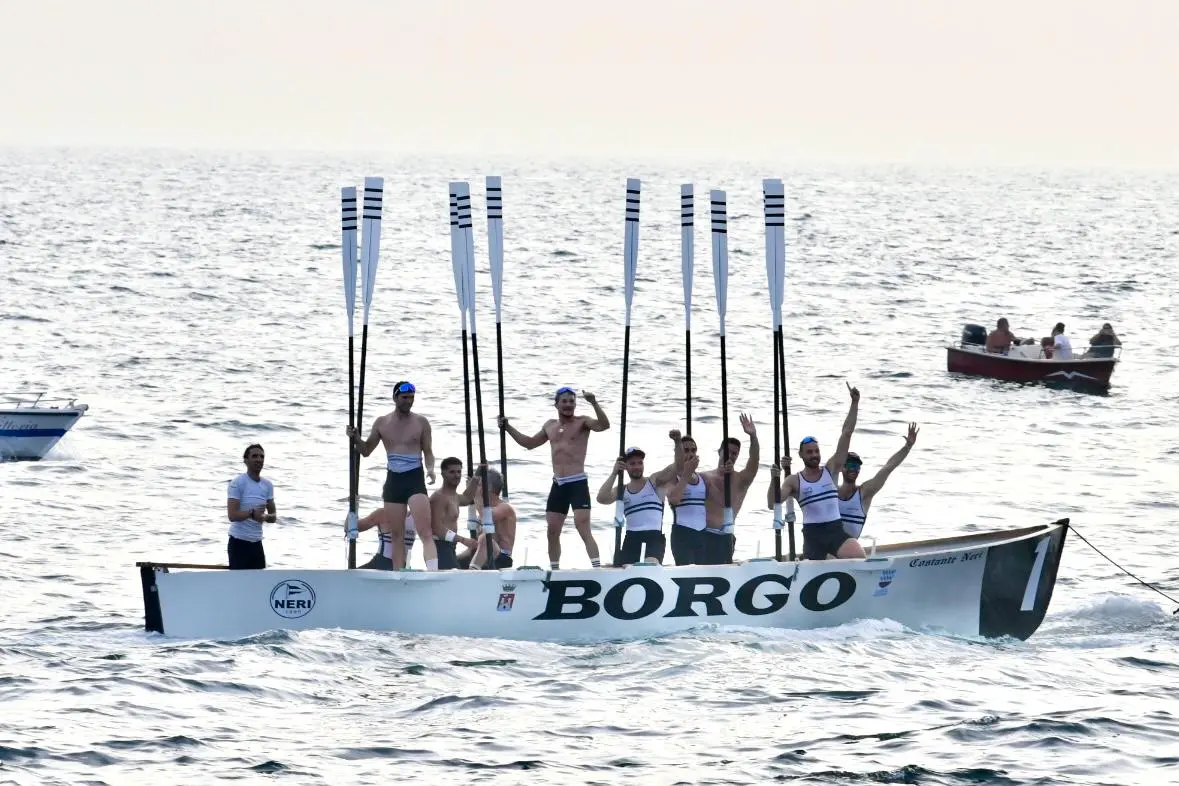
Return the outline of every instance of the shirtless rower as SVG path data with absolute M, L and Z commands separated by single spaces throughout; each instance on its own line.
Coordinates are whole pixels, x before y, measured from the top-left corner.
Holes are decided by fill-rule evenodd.
M 502 499 L 503 477 L 497 470 L 489 468 L 487 472 L 489 497 L 495 531 L 492 540 L 492 556 L 494 569 L 504 569 L 513 567 L 512 553 L 515 541 L 517 518 L 516 511 L 510 503 Z M 486 538 L 481 536 L 473 540 L 459 536 L 458 540 L 468 546 L 468 550 L 457 558 L 460 568 L 483 569 L 486 564 Z M 480 479 L 481 471 L 474 475 L 474 487 L 472 494 L 480 522 L 482 519 L 482 505 L 483 499 Z
M 619 552 L 614 556 L 613 565 L 618 566 L 638 563 L 642 555 L 642 548 L 646 546 L 646 558 L 662 565 L 666 547 L 666 538 L 662 531 L 663 517 L 667 492 L 677 478 L 677 472 L 683 470 L 683 451 L 680 431 L 672 429 L 668 434 L 673 442 L 673 463 L 645 478 L 645 452 L 638 448 L 629 448 L 623 457 L 617 460 L 612 474 L 605 480 L 596 497 L 598 504 L 607 505 L 617 502 L 617 476 L 624 471 L 630 478 L 623 488 L 623 504 L 626 532 Z
M 350 425 L 345 430 L 363 457 L 370 455 L 378 444 L 382 444 L 387 454 L 387 474 L 382 496 L 390 517 L 387 525 L 396 545 L 404 536 L 404 526 L 407 510 L 413 514 L 422 543 L 423 555 L 427 570 L 438 570 L 438 558 L 434 541 L 430 507 L 423 471 L 423 455 L 426 473 L 431 484 L 435 481 L 431 425 L 425 417 L 411 412 L 417 389 L 410 383 L 402 380 L 393 387 L 395 407 L 394 411 L 376 418 L 367 439 L 361 440 L 355 428 Z M 394 569 L 405 567 L 404 558 L 397 560 L 399 549 L 395 551 Z
M 724 475 L 731 472 L 730 489 L 731 504 L 734 521 L 742 506 L 747 493 L 759 469 L 760 457 L 759 442 L 753 420 L 742 412 L 740 419 L 743 430 L 750 438 L 750 449 L 745 468 L 733 474 L 733 468 L 740 455 L 741 445 L 739 438 L 731 437 L 718 450 L 718 468 L 700 473 L 709 487 L 705 503 L 707 527 L 703 530 L 705 537 L 701 540 L 703 564 L 731 564 L 735 547 L 735 534 L 724 531 Z
M 844 531 L 853 538 L 859 538 L 865 525 L 867 513 L 872 500 L 881 489 L 888 477 L 906 458 L 915 442 L 919 430 L 915 423 L 910 423 L 904 446 L 891 456 L 875 476 L 857 487 L 856 483 L 863 462 L 857 453 L 848 451 L 843 468 L 843 481 L 838 490 L 839 508 Z
M 478 475 L 472 475 L 464 491 L 460 494 L 457 490 L 462 477 L 462 461 L 456 457 L 447 457 L 441 462 L 442 486 L 430 496 L 430 505 L 432 528 L 435 534 L 433 539 L 438 556 L 438 570 L 451 570 L 459 568 L 455 551 L 455 543 L 458 538 L 458 520 L 461 506 L 471 505 L 474 501 L 472 495 L 478 484 Z
M 515 429 L 503 415 L 498 418 L 499 425 L 522 447 L 530 451 L 550 442 L 554 477 L 546 505 L 547 537 L 551 570 L 558 570 L 561 551 L 560 537 L 568 512 L 572 507 L 575 527 L 582 539 L 593 567 L 600 567 L 599 550 L 590 527 L 591 499 L 584 467 L 590 431 L 601 432 L 609 428 L 609 420 L 593 393 L 583 393 L 585 399 L 594 409 L 595 417 L 575 415 L 576 391 L 568 387 L 562 387 L 555 393 L 554 404 L 559 417 L 547 420 L 538 432 L 530 437 Z
M 841 518 L 837 485 L 834 479 L 839 469 L 845 462 L 858 415 L 859 390 L 848 384 L 851 403 L 834 454 L 821 468 L 821 454 L 817 440 L 811 436 L 805 437 L 799 444 L 799 455 L 805 464 L 802 471 L 788 475 L 781 483 L 780 496 L 783 500 L 792 497 L 798 500 L 803 517 L 803 559 L 820 560 L 832 555 L 838 558 L 866 557 L 865 553 L 860 543 L 845 532 Z M 780 471 L 776 465 L 771 470 L 771 483 L 767 489 L 767 507 L 772 510 L 774 506 L 774 487 L 778 482 Z M 782 463 L 789 469 L 790 460 L 786 455 Z

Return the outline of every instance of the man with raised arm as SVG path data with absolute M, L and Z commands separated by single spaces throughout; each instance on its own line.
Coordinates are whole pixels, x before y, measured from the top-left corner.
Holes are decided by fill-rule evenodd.
M 796 474 L 791 474 L 781 481 L 780 492 L 781 499 L 796 498 L 803 517 L 803 559 L 824 560 L 830 555 L 839 558 L 866 557 L 862 546 L 845 532 L 840 514 L 839 496 L 835 477 L 845 462 L 858 415 L 859 390 L 848 385 L 851 403 L 834 453 L 825 466 L 821 466 L 821 454 L 817 440 L 811 436 L 805 437 L 799 444 L 799 455 L 805 464 L 803 470 Z M 777 467 L 771 467 L 771 483 L 767 491 L 767 507 L 772 510 L 774 506 L 774 486 L 779 483 L 780 471 Z M 789 457 L 785 456 L 782 463 L 788 468 L 790 463 Z
M 617 460 L 613 473 L 605 480 L 596 497 L 598 504 L 607 505 L 617 502 L 617 475 L 624 471 L 629 479 L 623 489 L 623 508 L 626 532 L 619 552 L 614 555 L 613 564 L 617 566 L 639 563 L 645 545 L 647 559 L 662 564 L 666 549 L 666 538 L 662 532 L 663 517 L 667 492 L 683 468 L 683 451 L 680 431 L 672 429 L 668 434 L 673 443 L 673 463 L 645 478 L 645 452 L 638 448 L 629 448 L 623 457 Z
M 591 501 L 587 475 L 583 472 L 590 431 L 602 432 L 609 428 L 609 419 L 591 392 L 583 393 L 585 399 L 594 409 L 595 417 L 575 415 L 577 392 L 568 387 L 562 387 L 555 393 L 554 404 L 558 414 L 557 418 L 547 420 L 535 435 L 527 436 L 510 425 L 507 417 L 499 416 L 499 427 L 507 432 L 522 447 L 530 451 L 550 442 L 554 478 L 546 505 L 547 536 L 551 570 L 558 570 L 561 551 L 560 536 L 569 511 L 573 510 L 575 528 L 583 540 L 593 568 L 600 567 L 599 551 L 590 527 Z
M 346 432 L 363 457 L 370 455 L 378 444 L 383 444 L 387 457 L 387 474 L 382 496 L 385 507 L 390 513 L 388 524 L 394 547 L 394 570 L 405 567 L 404 554 L 399 546 L 403 539 L 407 510 L 413 514 L 427 570 L 438 570 L 438 558 L 423 468 L 423 456 L 426 474 L 431 484 L 435 481 L 431 425 L 426 417 L 411 412 L 417 389 L 408 381 L 397 382 L 393 389 L 395 408 L 388 414 L 377 417 L 367 439 L 361 440 L 355 428 L 349 425 Z
M 865 525 L 867 513 L 872 500 L 882 488 L 887 478 L 906 458 L 915 442 L 919 430 L 916 423 L 910 423 L 904 446 L 891 456 L 882 468 L 875 476 L 857 487 L 856 483 L 863 462 L 857 453 L 848 451 L 843 467 L 843 481 L 838 490 L 840 512 L 844 530 L 851 538 L 859 538 Z
M 748 415 L 741 413 L 740 420 L 743 430 L 750 437 L 750 448 L 746 465 L 741 471 L 734 473 L 733 468 L 740 455 L 741 445 L 739 438 L 731 437 L 718 449 L 718 468 L 700 473 L 709 487 L 705 505 L 706 513 L 706 525 L 701 543 L 702 564 L 731 564 L 735 546 L 735 535 L 724 531 L 724 479 L 726 474 L 730 475 L 731 504 L 734 522 L 742 506 L 747 493 L 759 469 L 760 455 L 759 443 L 754 423 Z

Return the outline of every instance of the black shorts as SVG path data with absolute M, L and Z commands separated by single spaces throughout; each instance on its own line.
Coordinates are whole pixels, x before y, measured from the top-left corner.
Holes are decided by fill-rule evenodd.
M 494 569 L 505 569 L 512 568 L 514 564 L 511 556 L 498 553 L 493 562 Z M 469 552 L 457 558 L 456 563 L 459 569 L 469 569 L 474 552 Z M 480 565 L 476 568 L 482 568 L 484 565 Z
M 638 563 L 642 556 L 642 547 L 646 546 L 646 558 L 653 558 L 662 563 L 665 555 L 666 543 L 666 536 L 660 530 L 645 530 L 641 531 L 626 531 L 620 550 L 614 561 L 615 566 Z
M 702 531 L 698 531 L 681 525 L 673 524 L 671 528 L 670 545 L 674 560 L 676 565 L 705 564 L 703 550 L 705 545 L 701 539 L 711 537 Z
M 425 474 L 422 466 L 415 469 L 396 473 L 387 469 L 387 477 L 383 489 L 382 500 L 388 503 L 407 504 L 410 498 L 418 494 L 428 495 L 425 480 Z
M 449 542 L 443 539 L 433 538 L 437 553 L 437 566 L 439 570 L 453 570 L 459 568 L 456 552 L 455 542 Z
M 834 556 L 845 541 L 852 539 L 844 530 L 842 520 L 803 526 L 803 559 L 812 560 L 819 560 L 824 559 L 829 555 Z
M 266 568 L 266 561 L 262 541 L 249 541 L 229 536 L 227 547 L 229 569 L 234 570 L 239 569 L 260 570 Z
M 701 564 L 716 565 L 731 564 L 735 545 L 735 535 L 721 533 L 717 530 L 706 530 L 700 533 Z
M 568 513 L 571 508 L 575 510 L 591 508 L 591 500 L 589 487 L 587 478 L 561 485 L 554 480 L 551 487 L 546 506 L 546 512 L 552 512 L 564 515 Z

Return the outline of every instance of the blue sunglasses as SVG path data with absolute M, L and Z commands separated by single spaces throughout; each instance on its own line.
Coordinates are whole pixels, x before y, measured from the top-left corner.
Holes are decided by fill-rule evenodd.
M 800 450 L 802 446 L 813 443 L 817 443 L 817 439 L 812 436 L 809 436 L 802 439 L 799 444 Z
M 394 386 L 394 395 L 397 395 L 409 393 L 416 393 L 416 388 L 412 383 L 406 382 L 401 382 Z
M 565 386 L 558 389 L 554 397 L 554 402 L 558 399 L 564 394 L 572 394 L 576 397 L 576 392 L 573 388 Z

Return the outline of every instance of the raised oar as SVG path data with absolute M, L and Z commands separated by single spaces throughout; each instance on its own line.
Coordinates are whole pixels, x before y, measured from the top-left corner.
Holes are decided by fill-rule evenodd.
M 790 444 L 788 417 L 788 401 L 786 381 L 786 370 L 784 350 L 784 321 L 779 318 L 779 327 L 777 332 L 776 347 L 782 403 L 782 415 L 783 437 L 786 450 L 790 450 Z M 785 276 L 784 207 L 784 188 L 781 192 L 783 196 L 783 223 L 776 228 L 777 238 L 775 245 L 780 279 L 779 291 L 783 292 Z M 796 546 L 794 525 L 796 520 L 793 496 L 786 499 L 785 521 L 788 529 L 789 560 L 793 562 L 796 558 Z M 784 299 L 784 294 L 779 297 L 780 304 Z M 776 180 L 779 190 L 782 182 Z
M 624 224 L 624 290 L 625 312 L 620 427 L 620 442 L 619 457 L 625 456 L 626 448 L 625 438 L 631 320 L 634 290 L 637 267 L 637 257 L 641 184 L 639 179 L 627 178 L 626 185 Z M 614 520 L 615 526 L 615 545 L 613 563 L 617 566 L 622 545 L 622 536 L 625 520 L 623 497 L 625 485 L 625 473 L 619 471 Z
M 489 257 L 495 308 L 497 366 L 497 378 L 499 417 L 504 417 L 504 386 L 501 319 L 502 315 L 503 232 L 501 176 L 486 176 L 486 203 L 488 227 L 488 241 Z M 502 482 L 501 497 L 506 500 L 508 496 L 506 441 L 506 430 L 499 429 L 500 449 L 500 459 Z
M 684 296 L 685 334 L 685 392 L 686 414 L 684 435 L 692 434 L 691 349 L 691 303 L 694 261 L 694 196 L 692 184 L 681 184 L 681 247 L 682 275 Z
M 784 220 L 784 190 L 780 180 L 765 179 L 763 183 L 764 208 L 766 241 L 766 265 L 769 297 L 772 319 L 772 337 L 774 405 L 774 465 L 778 466 L 782 455 L 780 437 L 781 429 L 779 420 L 781 387 L 781 359 L 779 355 L 784 278 L 782 267 L 784 252 L 778 248 L 784 237 L 779 232 Z M 782 533 L 783 525 L 780 482 L 774 485 L 774 518 L 775 560 L 782 561 Z M 793 535 L 791 531 L 791 560 L 793 560 Z
M 365 381 L 367 340 L 370 312 L 378 264 L 383 200 L 383 177 L 366 177 L 364 181 L 362 220 L 361 261 L 363 300 L 364 305 L 359 380 L 356 421 L 358 431 L 362 428 Z M 356 467 L 358 485 L 359 479 L 359 452 L 357 452 Z
M 460 181 L 457 185 L 459 227 L 462 234 L 464 255 L 464 269 L 469 317 L 471 352 L 475 398 L 475 406 L 478 440 L 481 485 L 483 500 L 483 513 L 482 520 L 486 553 L 485 570 L 493 567 L 492 544 L 495 528 L 490 502 L 490 493 L 487 479 L 486 452 L 482 408 L 474 290 L 474 255 L 470 191 L 469 184 Z
M 719 323 L 722 413 L 722 466 L 727 463 L 729 434 L 728 429 L 726 346 L 726 333 L 725 324 L 727 305 L 728 260 L 726 192 L 713 189 L 710 193 L 713 261 L 713 274 Z M 732 535 L 734 530 L 731 491 L 731 473 L 726 471 L 723 475 L 724 529 L 725 535 Z
M 467 277 L 465 271 L 465 241 L 459 226 L 457 199 L 457 183 L 451 183 L 449 188 L 452 267 L 459 309 L 463 360 L 463 382 L 465 413 L 467 472 L 469 478 L 474 472 L 468 350 L 468 319 L 469 299 L 467 291 Z M 476 535 L 479 524 L 472 505 L 468 510 L 468 529 L 473 539 Z
M 344 291 L 348 324 L 349 426 L 359 429 L 355 414 L 354 335 L 354 321 L 357 269 L 357 189 L 353 186 L 341 188 L 341 218 Z M 356 544 L 358 537 L 358 464 L 359 454 L 353 441 L 349 439 L 349 512 L 346 518 L 345 531 L 348 542 L 347 559 L 347 569 L 354 569 L 356 564 Z

